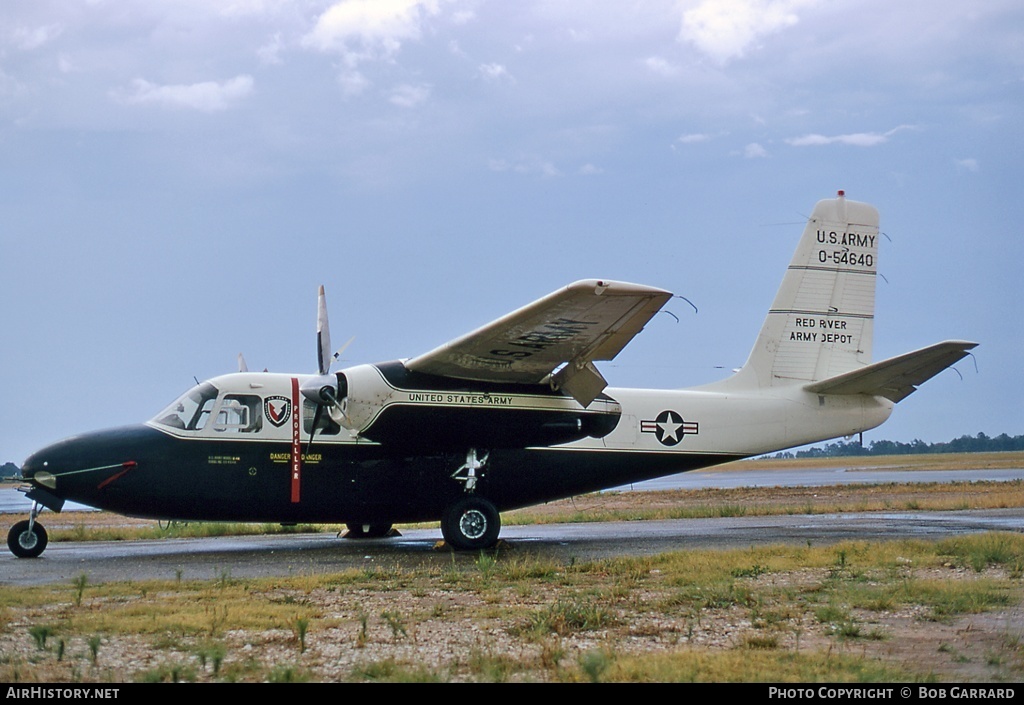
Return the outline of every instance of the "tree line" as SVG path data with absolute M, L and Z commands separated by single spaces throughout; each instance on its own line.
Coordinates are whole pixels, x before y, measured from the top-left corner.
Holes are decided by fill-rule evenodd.
M 929 443 L 916 439 L 909 443 L 886 440 L 873 441 L 864 446 L 860 441 L 840 441 L 828 444 L 822 447 L 817 446 L 794 452 L 782 452 L 766 457 L 777 458 L 808 458 L 854 456 L 932 454 L 943 453 L 987 452 L 1024 451 L 1024 435 L 1010 436 L 1005 433 L 992 437 L 980 432 L 976 436 L 965 435 L 947 442 Z

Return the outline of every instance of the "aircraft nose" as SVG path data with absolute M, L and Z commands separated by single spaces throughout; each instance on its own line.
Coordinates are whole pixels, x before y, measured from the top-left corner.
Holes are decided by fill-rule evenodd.
M 55 478 L 50 468 L 50 463 L 48 459 L 52 453 L 49 452 L 52 445 L 34 453 L 27 458 L 22 465 L 21 470 L 21 474 L 24 480 L 53 489 L 55 485 Z
M 101 488 L 138 464 L 133 454 L 138 448 L 138 438 L 147 432 L 143 426 L 90 433 L 65 439 L 39 450 L 27 459 L 22 468 L 22 477 L 37 487 L 44 488 L 66 498 L 72 498 L 83 490 Z

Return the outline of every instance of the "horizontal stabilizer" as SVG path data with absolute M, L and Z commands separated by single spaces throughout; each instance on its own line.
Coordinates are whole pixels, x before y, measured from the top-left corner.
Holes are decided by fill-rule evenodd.
M 968 351 L 976 347 L 977 343 L 965 341 L 946 341 L 928 347 L 891 358 L 805 386 L 806 390 L 814 393 L 847 395 L 862 394 L 884 397 L 894 402 L 898 402 L 910 395 L 923 383 L 968 355 Z

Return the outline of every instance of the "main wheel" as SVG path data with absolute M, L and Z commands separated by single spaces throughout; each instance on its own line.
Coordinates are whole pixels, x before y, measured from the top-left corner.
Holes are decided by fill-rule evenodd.
M 487 500 L 476 496 L 468 496 L 451 505 L 445 510 L 441 523 L 441 529 L 446 543 L 456 550 L 476 550 L 490 548 L 496 544 L 500 528 L 500 516 L 494 505 Z
M 13 525 L 8 534 L 7 543 L 10 550 L 14 555 L 20 558 L 34 558 L 39 556 L 47 546 L 48 538 L 45 528 L 39 523 L 35 522 L 30 529 L 30 520 L 24 520 Z
M 377 538 L 386 537 L 392 529 L 392 524 L 389 523 L 385 524 L 346 524 L 347 533 L 345 538 Z

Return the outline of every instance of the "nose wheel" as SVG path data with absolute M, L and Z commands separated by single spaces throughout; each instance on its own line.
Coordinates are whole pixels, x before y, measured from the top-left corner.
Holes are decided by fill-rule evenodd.
M 34 558 L 39 556 L 47 546 L 48 540 L 47 532 L 43 526 L 36 522 L 36 518 L 42 507 L 34 501 L 29 519 L 18 522 L 12 526 L 8 534 L 7 541 L 9 549 L 17 558 Z

